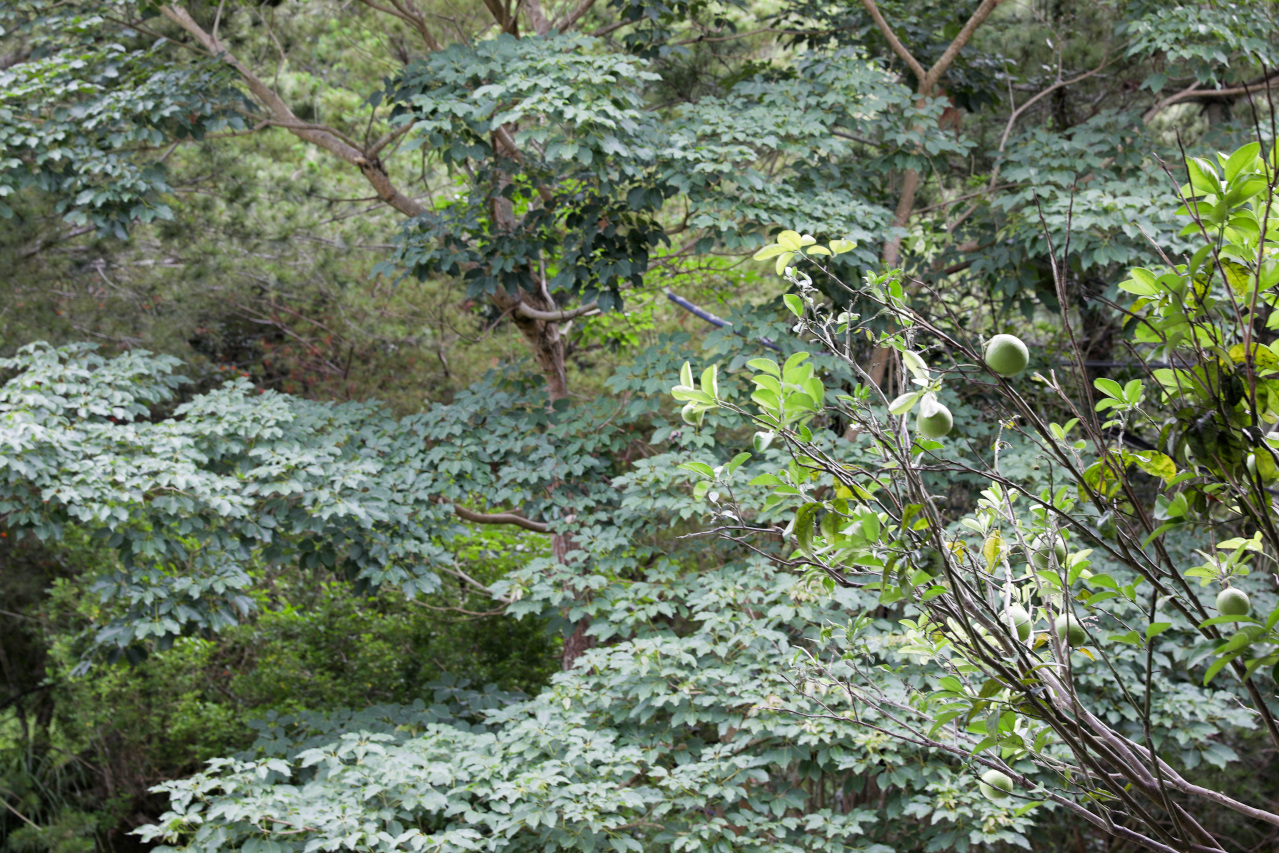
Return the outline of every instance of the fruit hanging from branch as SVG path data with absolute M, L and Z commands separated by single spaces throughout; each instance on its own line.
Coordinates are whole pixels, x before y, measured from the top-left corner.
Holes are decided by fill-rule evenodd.
M 982 795 L 994 802 L 1005 800 L 1010 796 L 1013 786 L 1013 780 L 1006 774 L 996 769 L 990 769 L 982 774 L 979 784 L 979 789 Z
M 1252 610 L 1248 595 L 1241 590 L 1234 588 L 1225 588 L 1216 597 L 1216 607 L 1221 616 L 1246 616 Z
M 1023 641 L 1028 640 L 1032 632 L 1033 621 L 1029 612 L 1021 606 L 1013 604 L 1004 612 L 1004 623 L 1012 626 L 1015 630 L 1018 640 Z
M 1028 347 L 1016 336 L 1005 334 L 998 334 L 991 338 L 985 349 L 985 363 L 995 373 L 1006 378 L 1017 375 L 1027 367 L 1029 359 Z
M 925 395 L 920 404 L 920 410 L 917 422 L 917 428 L 920 435 L 926 438 L 934 439 L 946 436 L 952 429 L 954 424 L 952 415 L 948 408 L 937 401 L 935 396 L 931 393 Z
M 1049 544 L 1044 536 L 1034 538 L 1031 544 L 1031 561 L 1036 568 L 1043 570 L 1048 569 L 1050 565 L 1049 552 Z M 1063 567 L 1067 556 L 1067 549 L 1063 538 L 1057 534 L 1051 547 L 1058 567 Z
M 1087 634 L 1081 623 L 1072 615 L 1064 613 L 1057 617 L 1054 623 L 1054 627 L 1059 640 L 1064 644 L 1072 648 L 1083 646 L 1087 641 Z

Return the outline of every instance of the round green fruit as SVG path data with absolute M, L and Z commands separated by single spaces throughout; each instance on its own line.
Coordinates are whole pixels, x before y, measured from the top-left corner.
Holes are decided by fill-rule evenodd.
M 1026 345 L 1017 337 L 1005 334 L 999 334 L 991 338 L 985 349 L 985 362 L 992 371 L 1004 377 L 1012 377 L 1024 370 L 1028 366 L 1029 354 Z
M 1233 588 L 1225 588 L 1217 595 L 1216 606 L 1221 616 L 1247 616 L 1251 608 L 1249 597 L 1241 590 Z
M 926 438 L 940 438 L 945 436 L 953 429 L 953 418 L 948 408 L 936 402 L 931 411 L 926 413 L 926 409 L 922 407 L 917 423 L 918 433 Z
M 1076 618 L 1068 614 L 1061 614 L 1056 619 L 1054 625 L 1056 633 L 1060 641 L 1070 647 L 1078 647 L 1084 645 L 1087 641 L 1086 631 Z
M 1004 625 L 1012 624 L 1020 641 L 1028 640 L 1032 632 L 1032 619 L 1027 610 L 1019 605 L 1012 605 L 1004 612 Z
M 1043 537 L 1036 537 L 1031 544 L 1031 560 L 1034 566 L 1039 569 L 1048 569 L 1050 565 L 1048 546 L 1047 540 Z M 1063 567 L 1067 556 L 1067 549 L 1063 538 L 1058 534 L 1052 547 L 1058 567 Z
M 995 769 L 990 769 L 982 774 L 979 784 L 979 789 L 983 796 L 992 801 L 997 802 L 1008 798 L 1013 788 L 1013 780 L 1007 774 Z
M 913 563 L 916 569 L 925 573 L 932 577 L 937 577 L 943 573 L 945 565 L 945 559 L 943 553 L 935 547 L 927 546 L 916 550 L 913 555 Z

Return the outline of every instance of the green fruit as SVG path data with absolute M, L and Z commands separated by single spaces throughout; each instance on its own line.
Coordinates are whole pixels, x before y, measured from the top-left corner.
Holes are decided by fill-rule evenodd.
M 1250 611 L 1251 607 L 1249 597 L 1241 590 L 1233 588 L 1225 588 L 1217 595 L 1216 602 L 1217 608 L 1221 616 L 1246 616 Z
M 1013 780 L 1007 774 L 995 769 L 990 769 L 983 773 L 979 785 L 979 789 L 983 796 L 992 801 L 997 802 L 1008 798 L 1013 788 Z
M 1061 614 L 1056 619 L 1054 625 L 1059 641 L 1072 648 L 1084 645 L 1087 640 L 1086 631 L 1076 618 L 1068 614 Z
M 705 414 L 705 410 L 698 410 L 697 403 L 689 401 L 681 410 L 681 416 L 684 422 L 692 426 L 700 427 L 703 421 Z
M 917 423 L 917 427 L 919 434 L 926 438 L 941 438 L 948 434 L 953 427 L 953 418 L 948 408 L 938 403 L 932 403 L 931 412 L 927 406 L 922 406 Z
M 1006 626 L 1010 623 L 1014 626 L 1018 639 L 1024 642 L 1029 638 L 1032 632 L 1032 619 L 1027 610 L 1019 605 L 1012 605 L 1005 611 L 1003 621 Z
M 1048 569 L 1050 565 L 1048 544 L 1044 537 L 1036 537 L 1031 544 L 1031 560 L 1034 566 L 1039 569 Z M 1067 549 L 1063 538 L 1058 534 L 1053 545 L 1053 551 L 1056 557 L 1056 562 L 1059 567 L 1063 566 L 1067 556 Z
M 991 338 L 985 349 L 985 362 L 992 371 L 1004 377 L 1015 376 L 1027 367 L 1029 355 L 1026 345 L 1018 338 L 1012 335 L 1000 334 Z
M 927 574 L 931 577 L 936 577 L 944 573 L 945 559 L 943 554 L 939 549 L 932 547 L 923 547 L 915 551 L 913 555 L 913 561 L 915 568 Z

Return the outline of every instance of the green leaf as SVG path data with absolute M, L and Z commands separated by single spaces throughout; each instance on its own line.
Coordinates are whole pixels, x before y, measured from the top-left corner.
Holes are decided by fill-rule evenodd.
M 906 414 L 913 408 L 915 404 L 926 392 L 924 391 L 916 391 L 903 394 L 894 399 L 889 405 L 889 412 L 893 415 L 902 415 Z
M 796 513 L 794 527 L 794 534 L 799 547 L 812 561 L 817 559 L 813 544 L 813 540 L 816 530 L 815 518 L 820 509 L 820 504 L 810 503 L 802 506 Z
M 1243 653 L 1242 651 L 1237 651 L 1233 653 L 1220 658 L 1211 665 L 1206 672 L 1203 681 L 1204 686 L 1207 686 L 1214 677 L 1226 666 Z
M 710 465 L 699 462 L 687 462 L 678 466 L 680 469 L 687 470 L 697 473 L 709 479 L 714 479 L 714 472 Z
M 761 248 L 752 256 L 754 260 L 764 260 L 772 258 L 787 252 L 787 248 L 779 244 L 770 244 Z
M 1166 481 L 1172 480 L 1177 474 L 1176 465 L 1170 457 L 1158 451 L 1143 451 L 1130 454 L 1140 469 L 1153 476 L 1159 477 Z
M 784 294 L 783 299 L 788 309 L 798 318 L 803 319 L 804 307 L 802 299 L 798 295 L 792 294 Z
M 799 252 L 803 245 L 801 235 L 797 232 L 789 230 L 784 230 L 777 236 L 777 243 L 785 250 L 789 252 Z
M 771 359 L 763 358 L 755 358 L 746 362 L 747 366 L 755 370 L 767 373 L 780 379 L 781 375 L 781 371 L 776 362 Z
M 1233 181 L 1245 168 L 1251 170 L 1260 154 L 1260 144 L 1254 141 L 1244 145 L 1231 154 L 1224 167 L 1224 177 L 1227 182 Z

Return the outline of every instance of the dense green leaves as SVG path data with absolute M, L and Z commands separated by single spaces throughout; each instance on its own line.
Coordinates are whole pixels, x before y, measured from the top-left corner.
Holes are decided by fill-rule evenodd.
M 173 218 L 162 194 L 171 191 L 161 157 L 165 146 L 213 132 L 246 128 L 239 111 L 248 104 L 230 84 L 230 73 L 213 62 L 174 68 L 163 44 L 147 44 L 137 32 L 121 33 L 121 42 L 103 42 L 99 35 L 112 9 L 95 12 L 37 1 L 8 4 L 0 13 L 0 35 L 23 40 L 23 53 L 0 69 L 0 217 L 11 218 L 15 212 L 3 198 L 28 189 L 55 198 L 55 208 L 69 223 L 86 224 L 123 237 L 130 223 Z
M 477 502 L 521 510 L 552 525 L 600 499 L 591 493 L 608 467 L 597 454 L 615 440 L 612 431 L 593 428 L 607 403 L 562 415 L 545 409 L 545 398 L 525 386 L 481 386 L 421 415 L 398 422 L 373 405 L 335 407 L 259 391 L 240 379 L 176 405 L 169 416 L 148 417 L 156 405 L 171 405 L 178 382 L 174 360 L 135 354 L 107 360 L 82 347 L 57 351 L 37 346 L 0 366 L 20 371 L 0 391 L 0 416 L 5 420 L 1 507 L 11 528 L 55 540 L 68 523 L 93 529 L 121 556 L 122 570 L 100 578 L 95 591 L 119 608 L 118 618 L 99 631 L 97 641 L 124 648 L 138 641 L 171 638 L 191 628 L 223 628 L 248 614 L 249 561 L 297 563 L 307 569 L 325 569 L 366 586 L 394 585 L 410 596 L 436 590 L 441 569 L 454 563 L 448 541 L 462 531 L 451 504 Z

